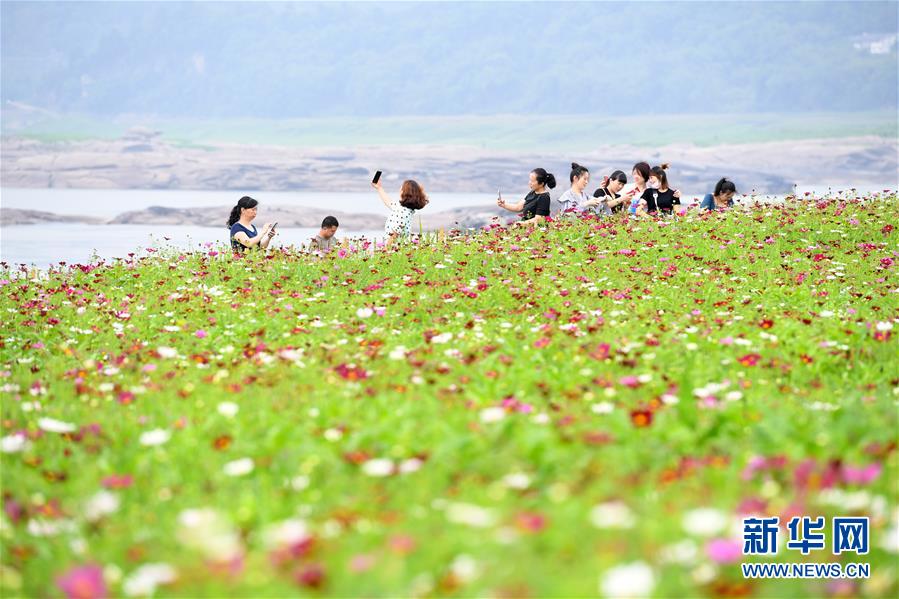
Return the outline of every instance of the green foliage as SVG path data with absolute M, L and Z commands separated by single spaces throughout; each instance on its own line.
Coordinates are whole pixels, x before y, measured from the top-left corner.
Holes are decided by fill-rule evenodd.
M 743 581 L 737 563 L 716 562 L 705 543 L 729 538 L 743 513 L 871 516 L 871 551 L 865 558 L 781 551 L 775 561 L 864 561 L 873 565 L 865 596 L 895 596 L 896 481 L 896 234 L 880 217 L 895 198 L 801 202 L 670 220 L 566 220 L 533 230 L 496 228 L 470 236 L 433 235 L 416 244 L 375 249 L 354 242 L 321 259 L 283 250 L 272 254 L 164 251 L 106 263 L 38 271 L 0 271 L 3 468 L 2 573 L 5 594 L 58 595 L 54 580 L 72 566 L 94 563 L 105 569 L 109 595 L 120 597 L 141 564 L 168 563 L 178 579 L 159 587 L 157 596 L 283 596 L 318 591 L 331 596 L 595 596 L 613 567 L 639 560 L 652 570 L 658 597 L 751 592 L 758 596 L 821 596 L 822 581 Z M 294 520 L 289 542 L 266 533 Z

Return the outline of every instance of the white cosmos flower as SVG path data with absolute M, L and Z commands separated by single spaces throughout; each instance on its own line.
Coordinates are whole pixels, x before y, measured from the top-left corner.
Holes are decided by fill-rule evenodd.
M 489 407 L 481 410 L 480 415 L 480 420 L 485 423 L 490 423 L 499 421 L 506 417 L 506 411 L 501 407 Z
M 26 450 L 30 445 L 27 438 L 24 434 L 17 434 L 19 433 L 0 438 L 0 452 L 5 453 L 16 453 Z
M 170 431 L 163 429 L 154 429 L 140 434 L 139 442 L 141 445 L 148 446 L 156 446 L 164 444 L 170 440 L 171 435 Z
M 385 458 L 377 458 L 366 461 L 362 466 L 362 470 L 364 474 L 374 477 L 384 477 L 392 474 L 394 467 L 393 461 Z
M 118 510 L 120 502 L 118 496 L 111 492 L 105 490 L 101 490 L 92 496 L 86 503 L 84 509 L 84 514 L 86 519 L 91 522 L 95 522 L 110 514 L 114 513 Z
M 294 545 L 302 541 L 310 536 L 309 528 L 306 522 L 300 519 L 292 518 L 280 522 L 274 523 L 265 528 L 262 534 L 263 544 L 269 549 L 275 549 Z
M 206 557 L 218 561 L 229 561 L 239 556 L 242 552 L 242 544 L 238 533 L 224 516 L 212 508 L 183 510 L 179 515 L 178 520 L 179 527 L 176 535 L 179 541 L 188 547 L 202 552 Z
M 363 319 L 371 317 L 373 314 L 373 309 L 366 307 L 357 309 L 356 313 L 358 317 Z
M 64 533 L 74 532 L 77 529 L 73 521 L 65 519 L 56 519 L 50 520 L 35 518 L 28 520 L 27 530 L 32 536 L 39 537 L 44 537 L 55 536 Z
M 228 418 L 233 418 L 237 414 L 239 410 L 239 406 L 235 403 L 231 402 L 223 402 L 218 405 L 217 409 L 220 414 Z
M 399 345 L 389 352 L 389 358 L 392 360 L 401 360 L 405 359 L 407 349 L 404 345 Z
M 591 511 L 590 516 L 590 520 L 593 525 L 598 528 L 632 528 L 635 523 L 635 518 L 633 513 L 627 505 L 621 502 L 614 501 L 597 504 Z
M 495 516 L 491 510 L 473 504 L 465 503 L 452 503 L 447 506 L 446 513 L 447 519 L 451 522 L 478 528 L 483 528 L 491 526 L 495 521 Z
M 475 559 L 465 553 L 456 557 L 450 565 L 450 569 L 453 575 L 463 583 L 468 583 L 475 579 L 480 574 L 480 568 Z
M 149 563 L 141 566 L 127 577 L 124 581 L 122 586 L 124 594 L 131 597 L 147 597 L 151 596 L 155 593 L 157 586 L 174 583 L 177 578 L 177 571 L 171 566 L 164 563 Z
M 174 358 L 178 356 L 177 350 L 173 348 L 163 346 L 158 348 L 157 349 L 157 353 L 163 358 Z
M 690 564 L 695 561 L 699 553 L 697 543 L 691 539 L 684 539 L 684 540 L 673 544 L 662 547 L 660 554 L 660 560 L 665 563 Z
M 893 525 L 889 528 L 885 530 L 881 537 L 880 547 L 886 551 L 894 554 L 899 553 L 899 508 L 893 511 L 892 519 Z
M 893 330 L 893 324 L 890 322 L 878 322 L 875 327 L 877 331 L 882 332 L 887 332 Z
M 607 597 L 645 597 L 650 595 L 655 585 L 655 578 L 652 568 L 644 562 L 640 561 L 630 563 L 617 566 L 605 572 L 600 581 L 600 592 Z
M 509 488 L 522 490 L 528 488 L 531 482 L 531 478 L 527 474 L 519 472 L 513 472 L 515 473 L 510 473 L 503 477 L 502 482 Z
M 234 477 L 246 475 L 253 471 L 254 465 L 252 458 L 246 457 L 226 463 L 223 468 L 223 471 L 225 475 Z
M 422 459 L 415 458 L 407 459 L 400 463 L 399 468 L 399 473 L 406 474 L 418 471 L 421 467 L 423 463 Z
M 606 414 L 611 413 L 614 409 L 614 404 L 610 402 L 599 402 L 591 405 L 591 410 L 596 414 Z
M 76 430 L 76 426 L 72 424 L 49 418 L 40 418 L 38 421 L 38 427 L 46 432 L 61 433 L 68 433 Z
M 718 533 L 727 527 L 729 521 L 727 515 L 722 511 L 712 508 L 698 508 L 688 512 L 683 516 L 682 523 L 683 527 L 688 533 L 700 536 L 712 536 Z
M 442 344 L 449 342 L 453 338 L 453 334 L 449 332 L 445 333 L 441 333 L 431 338 L 432 343 Z

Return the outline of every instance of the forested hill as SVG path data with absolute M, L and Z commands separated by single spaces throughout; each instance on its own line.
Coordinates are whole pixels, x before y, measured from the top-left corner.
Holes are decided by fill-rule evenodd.
M 355 3 L 351 4 L 229 3 L 2 3 L 2 100 L 25 103 L 56 111 L 106 115 L 129 113 L 192 117 L 254 116 L 265 117 L 497 114 L 649 114 L 871 110 L 897 106 L 897 46 L 886 42 L 886 53 L 872 53 L 870 44 L 897 34 L 896 2 L 594 3 Z

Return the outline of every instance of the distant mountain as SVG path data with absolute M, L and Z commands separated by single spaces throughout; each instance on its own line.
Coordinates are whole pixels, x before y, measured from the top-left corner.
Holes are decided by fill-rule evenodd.
M 128 113 L 182 117 L 289 117 L 496 114 L 602 114 L 609 115 L 895 109 L 897 104 L 897 59 L 896 46 L 897 2 L 878 2 L 438 3 L 34 2 L 3 1 L 2 10 L 2 100 L 56 111 L 108 115 Z

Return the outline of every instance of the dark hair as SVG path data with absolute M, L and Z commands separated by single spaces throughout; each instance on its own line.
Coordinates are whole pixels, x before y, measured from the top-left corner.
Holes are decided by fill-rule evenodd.
M 258 201 L 248 196 L 243 196 L 237 203 L 237 204 L 232 210 L 228 220 L 227 226 L 229 229 L 240 219 L 241 209 L 250 209 L 255 207 L 258 205 Z
M 403 207 L 415 210 L 419 210 L 428 204 L 429 200 L 422 186 L 414 180 L 407 180 L 403 182 L 400 193 L 400 203 Z
M 536 176 L 538 184 L 544 185 L 550 189 L 555 188 L 556 184 L 556 180 L 553 174 L 549 173 L 543 168 L 537 168 L 532 171 Z
M 603 192 L 607 195 L 611 195 L 608 189 L 608 184 L 614 181 L 619 181 L 623 185 L 627 183 L 627 179 L 626 175 L 623 171 L 619 170 L 615 170 L 608 178 L 603 187 L 597 189 L 594 193 L 594 197 L 601 197 L 601 192 Z
M 575 162 L 571 163 L 570 181 L 572 184 L 574 180 L 581 177 L 585 173 L 589 173 L 589 170 L 585 167 Z
M 322 229 L 334 227 L 338 227 L 339 225 L 337 218 L 333 216 L 328 216 L 323 219 L 321 227 Z
M 670 166 L 668 163 L 663 163 L 659 166 L 656 166 L 651 169 L 651 174 L 655 176 L 659 179 L 660 183 L 660 187 L 668 188 L 668 183 L 667 176 L 665 172 Z
M 736 193 L 736 188 L 734 183 L 725 177 L 719 180 L 715 186 L 714 191 L 714 195 L 717 196 L 722 195 L 720 194 L 731 192 Z
M 632 170 L 637 171 L 646 182 L 651 174 L 651 169 L 649 164 L 645 162 L 639 162 L 634 165 Z
M 623 184 L 627 184 L 627 178 L 625 173 L 620 170 L 615 170 L 609 177 L 609 182 L 617 180 Z

